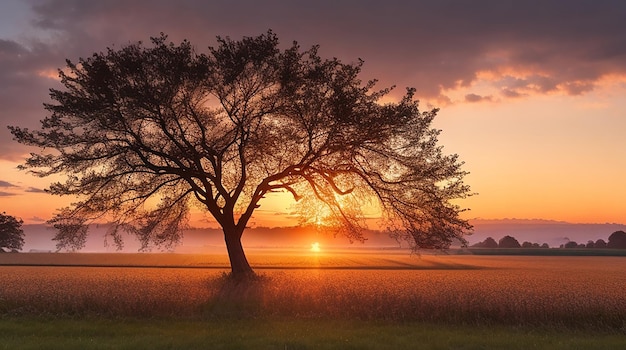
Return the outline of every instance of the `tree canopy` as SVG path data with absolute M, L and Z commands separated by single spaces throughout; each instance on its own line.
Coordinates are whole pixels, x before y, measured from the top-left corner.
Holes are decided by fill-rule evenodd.
M 626 232 L 622 231 L 614 231 L 608 238 L 607 248 L 620 249 L 626 249 Z
M 21 250 L 24 244 L 24 233 L 21 227 L 23 223 L 23 221 L 14 217 L 3 212 L 4 213 L 0 213 L 0 251 L 4 248 L 10 251 L 14 251 Z
M 518 240 L 511 236 L 507 235 L 506 235 L 499 240 L 498 245 L 499 248 L 520 248 L 521 246 Z
M 210 47 L 207 54 L 197 53 L 189 41 L 171 44 L 164 35 L 152 39 L 148 48 L 140 42 L 79 59 L 77 63 L 67 60 L 67 67 L 59 72 L 63 89 L 50 89 L 52 102 L 44 105 L 49 114 L 42 122 L 40 131 L 9 126 L 16 141 L 44 149 L 28 158 L 23 167 L 42 177 L 57 174 L 67 175 L 67 181 L 50 184 L 51 194 L 78 196 L 79 202 L 58 212 L 51 222 L 58 230 L 56 238 L 59 247 L 78 249 L 84 244 L 88 223 L 105 218 L 113 223 L 109 234 L 120 247 L 122 230 L 136 234 L 143 246 L 177 244 L 188 217 L 190 205 L 197 205 L 210 213 L 223 229 L 233 274 L 247 274 L 252 272 L 243 252 L 241 236 L 252 215 L 267 193 L 286 190 L 296 200 L 312 200 L 323 204 L 338 225 L 339 232 L 360 240 L 365 224 L 357 204 L 369 199 L 379 204 L 391 236 L 410 242 L 413 248 L 447 248 L 453 240 L 461 239 L 471 226 L 458 215 L 464 210 L 451 201 L 470 195 L 457 155 L 445 155 L 437 139 L 440 131 L 430 126 L 438 110 L 421 111 L 410 87 L 398 102 L 381 102 L 391 89 L 375 89 L 376 80 L 362 82 L 359 78 L 363 62 L 349 63 L 319 57 L 317 45 L 305 51 L 296 43 L 281 50 L 277 36 L 270 31 L 259 36 L 235 40 L 218 36 L 217 47 Z

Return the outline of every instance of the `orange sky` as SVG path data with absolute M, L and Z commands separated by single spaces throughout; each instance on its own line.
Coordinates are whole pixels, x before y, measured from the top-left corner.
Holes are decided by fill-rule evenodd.
M 226 4 L 186 1 L 186 7 L 162 3 L 141 10 L 137 2 L 111 1 L 104 5 L 73 6 L 71 1 L 41 1 L 39 7 L 15 0 L 6 0 L 0 6 L 0 210 L 22 218 L 29 224 L 49 219 L 56 208 L 69 204 L 73 198 L 53 198 L 40 191 L 50 183 L 14 169 L 29 151 L 12 141 L 5 125 L 36 127 L 44 112 L 40 104 L 46 100 L 47 89 L 57 85 L 52 73 L 68 58 L 74 59 L 111 46 L 149 38 L 164 30 L 175 41 L 188 38 L 201 49 L 214 42 L 215 35 L 259 35 L 272 27 L 284 44 L 297 39 L 304 48 L 319 42 L 321 55 L 351 61 L 364 58 L 364 79 L 379 78 L 381 87 L 397 84 L 400 92 L 407 86 L 416 86 L 423 108 L 442 107 L 434 126 L 443 130 L 440 139 L 446 153 L 458 153 L 471 173 L 465 180 L 478 195 L 458 203 L 470 209 L 466 218 L 504 218 L 547 219 L 581 223 L 626 223 L 626 184 L 623 178 L 626 173 L 626 60 L 623 55 L 626 32 L 624 7 L 617 1 L 600 1 L 562 7 L 562 2 L 547 1 L 536 4 L 489 6 L 487 2 L 460 2 L 457 7 L 444 7 L 438 1 L 386 2 L 384 7 L 363 3 L 356 12 L 346 3 L 320 1 L 306 8 L 290 2 L 257 7 L 254 2 L 240 1 Z M 288 226 L 295 222 L 289 214 L 292 199 L 267 198 L 252 220 L 259 226 Z

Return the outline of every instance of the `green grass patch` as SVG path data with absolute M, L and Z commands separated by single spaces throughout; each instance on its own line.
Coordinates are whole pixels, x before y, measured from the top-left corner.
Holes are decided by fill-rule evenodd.
M 99 318 L 82 319 L 17 317 L 0 319 L 0 349 L 208 349 L 398 349 L 405 348 L 438 349 L 607 349 L 626 348 L 626 336 L 616 333 L 598 333 L 497 326 L 456 326 L 426 323 L 403 323 L 364 321 L 268 319 L 240 320 L 233 319 L 192 321 L 186 320 L 152 319 L 145 320 L 129 319 L 120 320 Z

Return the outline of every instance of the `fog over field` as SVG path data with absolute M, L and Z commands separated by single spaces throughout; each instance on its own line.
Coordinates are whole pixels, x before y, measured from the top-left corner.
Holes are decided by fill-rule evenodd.
M 571 240 L 585 244 L 588 240 L 607 239 L 610 234 L 619 230 L 626 230 L 626 225 L 613 223 L 599 224 L 580 224 L 543 220 L 519 220 L 515 219 L 493 220 L 478 220 L 471 221 L 474 226 L 474 233 L 467 237 L 470 244 L 482 241 L 489 236 L 497 240 L 506 235 L 514 236 L 520 243 L 524 241 L 547 243 L 552 247 L 557 247 Z M 350 243 L 347 238 L 326 233 L 322 230 L 294 227 L 272 228 L 256 227 L 244 232 L 243 241 L 244 247 L 259 248 L 287 248 L 308 249 L 313 242 L 319 242 L 323 248 L 362 248 L 366 249 L 399 247 L 398 243 L 381 232 L 370 232 L 367 236 L 368 240 L 364 243 L 358 242 Z M 182 244 L 174 250 L 181 253 L 225 252 L 225 247 L 221 231 L 213 228 L 200 228 L 185 231 Z M 55 251 L 54 230 L 42 224 L 36 225 L 24 225 L 25 243 L 22 252 L 37 251 Z M 117 251 L 111 240 L 105 241 L 106 225 L 92 226 L 88 240 L 81 252 L 113 252 Z M 137 252 L 140 246 L 136 239 L 130 236 L 125 239 L 123 252 Z

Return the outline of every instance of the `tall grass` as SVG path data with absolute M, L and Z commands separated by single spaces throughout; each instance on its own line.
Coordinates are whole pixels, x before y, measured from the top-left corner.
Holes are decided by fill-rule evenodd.
M 448 324 L 485 325 L 527 325 L 556 328 L 580 328 L 626 332 L 626 258 L 509 257 L 505 258 L 483 257 L 450 257 L 441 265 L 421 263 L 401 269 L 322 268 L 318 269 L 259 269 L 261 277 L 250 283 L 241 283 L 225 277 L 227 270 L 194 268 L 162 268 L 0 266 L 0 314 L 6 316 L 20 316 L 136 318 L 170 318 L 198 320 L 241 319 L 321 319 L 405 322 L 440 322 Z

